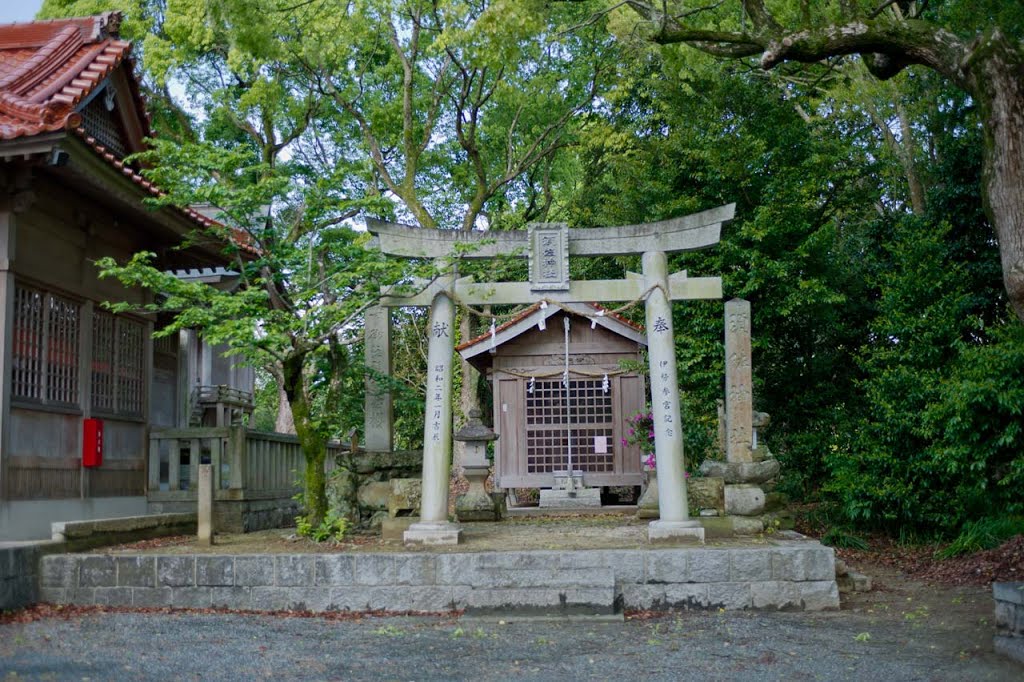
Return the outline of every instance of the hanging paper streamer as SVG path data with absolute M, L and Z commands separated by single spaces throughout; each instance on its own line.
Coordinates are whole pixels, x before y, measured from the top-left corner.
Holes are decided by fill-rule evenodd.
M 606 394 L 609 392 L 610 384 L 609 378 L 607 374 L 604 374 L 602 382 L 602 392 Z
M 496 346 L 496 338 L 495 340 L 496 332 L 496 323 L 493 317 L 490 324 L 490 348 L 493 350 Z
M 563 377 L 562 381 L 563 387 L 568 388 L 569 384 L 569 372 L 570 371 L 567 370 L 563 371 Z
M 535 382 L 535 378 L 531 376 L 529 380 L 527 388 L 528 394 L 533 394 L 534 390 Z
M 542 331 L 546 330 L 546 318 L 542 316 L 538 323 L 538 330 Z M 542 300 L 540 303 L 540 309 L 543 310 L 547 308 L 547 302 Z

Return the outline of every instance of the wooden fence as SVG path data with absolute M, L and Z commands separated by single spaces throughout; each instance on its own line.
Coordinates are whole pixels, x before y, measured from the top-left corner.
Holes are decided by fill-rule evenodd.
M 148 495 L 152 499 L 195 499 L 199 464 L 208 463 L 213 468 L 215 495 L 218 499 L 258 499 L 288 497 L 300 491 L 305 467 L 305 459 L 296 436 L 248 430 L 240 427 L 201 427 L 153 431 L 150 436 L 149 453 Z M 333 458 L 343 450 L 339 443 L 328 446 L 327 469 L 333 467 Z

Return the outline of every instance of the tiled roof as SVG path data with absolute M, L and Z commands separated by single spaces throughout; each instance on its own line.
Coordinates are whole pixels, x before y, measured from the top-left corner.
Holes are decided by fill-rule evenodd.
M 129 58 L 131 44 L 118 38 L 121 15 L 115 11 L 95 16 L 0 25 L 0 142 L 60 131 L 67 131 L 81 138 L 89 149 L 131 181 L 153 196 L 163 196 L 161 190 L 86 131 L 76 110 L 111 73 Z M 152 136 L 143 100 L 129 62 L 125 66 L 143 136 Z M 241 249 L 251 254 L 259 254 L 248 234 L 238 229 L 232 229 L 232 240 Z M 221 226 L 219 222 L 189 208 L 182 208 L 181 213 L 205 228 Z
M 0 25 L 0 140 L 11 140 L 78 127 L 81 121 L 75 109 L 130 55 L 130 42 L 117 38 L 121 15 L 114 11 L 91 17 L 42 21 Z M 143 134 L 149 135 L 148 122 L 142 117 Z
M 495 335 L 525 319 L 541 308 L 541 302 L 533 304 L 502 324 L 496 327 L 494 331 Z M 608 309 L 596 303 L 585 304 L 598 311 L 603 311 L 605 317 L 614 319 L 640 332 L 644 331 L 643 327 Z M 488 331 L 455 347 L 455 351 L 462 351 L 490 338 L 493 332 Z

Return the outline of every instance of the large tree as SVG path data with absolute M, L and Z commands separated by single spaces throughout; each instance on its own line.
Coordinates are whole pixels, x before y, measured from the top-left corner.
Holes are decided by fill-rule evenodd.
M 934 2 L 903 0 L 839 0 L 831 2 L 745 0 L 701 4 L 672 0 L 625 0 L 625 4 L 644 17 L 651 39 L 662 44 L 683 43 L 710 54 L 727 58 L 759 57 L 760 68 L 770 70 L 786 62 L 815 63 L 837 57 L 859 55 L 870 74 L 884 81 L 917 64 L 937 71 L 971 96 L 978 106 L 984 135 L 983 192 L 987 211 L 999 242 L 1004 282 L 1011 306 L 1019 319 L 1024 320 L 1024 191 L 1024 96 L 1024 8 L 1018 3 L 995 0 Z
M 384 215 L 427 228 L 470 230 L 486 223 L 490 228 L 516 227 L 532 220 L 545 220 L 550 206 L 552 171 L 557 157 L 572 140 L 574 129 L 612 78 L 617 61 L 606 54 L 615 46 L 599 25 L 580 31 L 561 30 L 586 18 L 585 8 L 564 5 L 542 8 L 541 3 L 512 0 L 362 0 L 328 12 L 329 3 L 313 0 L 295 11 L 299 15 L 315 15 L 291 49 L 318 90 L 324 106 L 335 109 L 337 116 L 313 122 L 315 145 L 299 144 L 299 152 L 310 156 L 357 155 L 366 160 L 361 180 L 368 195 L 379 194 L 393 203 Z M 467 362 L 461 362 L 460 407 L 465 414 L 476 405 L 477 374 Z M 462 339 L 475 335 L 470 315 L 463 315 L 459 326 Z M 463 263 L 462 274 L 470 274 L 471 264 Z M 458 448 L 455 454 L 456 471 L 461 458 Z

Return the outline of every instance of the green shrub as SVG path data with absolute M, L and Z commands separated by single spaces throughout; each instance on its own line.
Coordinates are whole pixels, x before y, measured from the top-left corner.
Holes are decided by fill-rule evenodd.
M 936 552 L 935 557 L 939 559 L 946 559 L 997 547 L 1007 540 L 1019 534 L 1024 534 L 1024 517 L 1018 516 L 990 517 L 965 524 L 957 538 L 946 547 Z
M 852 533 L 845 529 L 837 527 L 833 527 L 826 532 L 821 539 L 822 543 L 834 547 L 862 550 L 866 550 L 870 547 L 862 538 Z
M 348 519 L 330 511 L 320 524 L 314 527 L 309 521 L 308 517 L 303 515 L 296 517 L 296 527 L 298 535 L 309 538 L 318 543 L 330 540 L 337 542 L 343 539 L 348 529 Z

